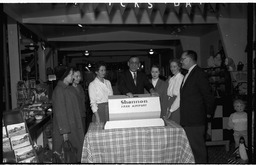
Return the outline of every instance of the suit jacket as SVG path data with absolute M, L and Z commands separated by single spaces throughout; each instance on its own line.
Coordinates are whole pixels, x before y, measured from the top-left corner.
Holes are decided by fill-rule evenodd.
M 200 67 L 196 65 L 190 73 L 187 78 L 183 86 L 181 84 L 180 95 L 180 124 L 183 126 L 204 126 L 206 123 L 206 114 L 208 114 L 212 115 L 214 112 L 214 105 L 215 99 L 210 86 L 207 76 L 204 72 Z
M 168 97 L 167 94 L 168 83 L 160 79 L 157 82 L 157 83 L 154 89 L 159 95 L 161 107 L 161 115 L 159 116 L 163 117 L 166 114 L 167 108 Z M 152 79 L 150 81 L 152 84 Z
M 121 73 L 120 79 L 118 84 L 118 88 L 120 92 L 120 93 L 124 95 L 130 92 L 133 94 L 144 94 L 144 88 L 149 91 L 152 87 L 154 89 L 153 85 L 152 85 L 147 77 L 144 73 L 137 71 L 137 78 L 136 85 L 134 84 L 133 77 L 130 71 L 128 70 L 129 71 L 125 71 L 122 75 Z

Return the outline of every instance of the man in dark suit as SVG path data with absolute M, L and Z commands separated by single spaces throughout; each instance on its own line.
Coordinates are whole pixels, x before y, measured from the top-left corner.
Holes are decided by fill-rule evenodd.
M 144 88 L 152 94 L 156 94 L 153 86 L 149 81 L 146 75 L 138 70 L 140 67 L 140 61 L 138 57 L 136 56 L 131 56 L 128 62 L 129 70 L 125 71 L 120 77 L 120 80 L 118 84 L 118 88 L 121 94 L 126 95 L 130 97 L 133 97 L 133 94 L 144 94 Z
M 196 52 L 192 51 L 193 50 L 183 51 L 181 58 L 182 68 L 188 70 L 188 72 L 185 76 L 183 82 L 181 86 L 180 97 L 180 124 L 184 129 L 186 133 L 195 158 L 196 163 L 207 163 L 207 152 L 205 143 L 206 123 L 206 119 L 212 115 L 214 111 L 214 96 L 212 92 L 211 93 L 211 88 L 206 75 L 202 69 L 197 65 L 197 56 Z

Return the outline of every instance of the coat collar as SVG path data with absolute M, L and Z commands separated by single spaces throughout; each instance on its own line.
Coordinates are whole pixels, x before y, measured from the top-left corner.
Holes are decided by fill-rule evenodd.
M 57 85 L 63 88 L 66 88 L 70 85 L 66 85 L 63 81 L 59 80 Z

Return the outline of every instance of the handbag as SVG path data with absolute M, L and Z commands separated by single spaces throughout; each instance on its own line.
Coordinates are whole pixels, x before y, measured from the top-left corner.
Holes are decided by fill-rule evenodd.
M 74 148 L 72 144 L 68 139 L 67 141 L 63 141 L 62 145 L 61 146 L 61 153 L 56 152 L 56 150 L 53 154 L 53 158 L 52 162 L 55 163 L 78 163 L 77 158 L 77 149 L 75 147 Z

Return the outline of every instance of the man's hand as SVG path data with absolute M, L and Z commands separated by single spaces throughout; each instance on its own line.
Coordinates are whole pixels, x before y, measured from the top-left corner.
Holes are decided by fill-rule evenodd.
M 133 94 L 129 92 L 130 93 L 126 93 L 127 96 L 131 98 L 133 97 Z

